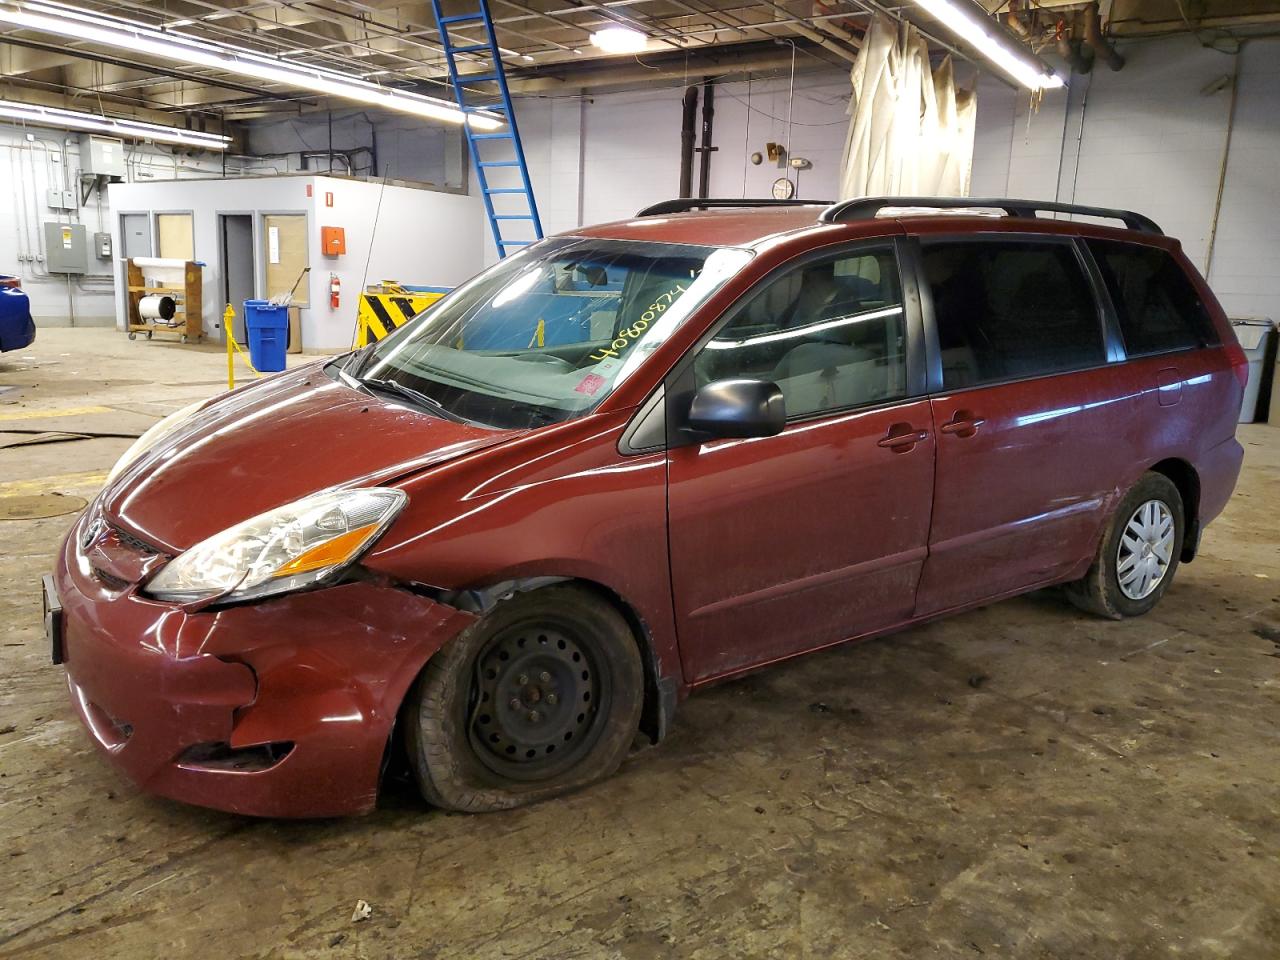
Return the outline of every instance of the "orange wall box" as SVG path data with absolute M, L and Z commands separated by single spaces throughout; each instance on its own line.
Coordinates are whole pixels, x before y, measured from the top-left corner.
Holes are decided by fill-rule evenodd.
M 323 255 L 330 257 L 346 254 L 345 239 L 345 232 L 343 227 L 322 226 L 321 231 Z

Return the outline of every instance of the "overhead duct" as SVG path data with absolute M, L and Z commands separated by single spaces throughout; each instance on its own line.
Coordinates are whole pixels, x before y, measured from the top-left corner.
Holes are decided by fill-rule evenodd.
M 672 57 L 664 63 L 649 57 L 647 65 L 628 67 L 596 65 L 556 70 L 555 75 L 522 78 L 514 73 L 509 77 L 508 86 L 513 93 L 527 94 L 576 90 L 590 90 L 641 85 L 646 86 L 667 82 L 684 86 L 689 76 L 689 68 L 684 59 Z M 718 79 L 735 74 L 791 69 L 792 55 L 789 49 L 784 53 L 772 42 L 766 50 L 735 54 L 716 54 L 714 61 L 697 66 L 698 74 Z
M 1099 5 L 1094 3 L 1084 9 L 1084 41 L 1093 51 L 1096 57 L 1100 59 L 1113 71 L 1119 71 L 1125 64 L 1125 59 L 1110 42 L 1103 37 L 1101 29 Z
M 699 148 L 699 198 L 709 197 L 711 155 L 717 148 L 712 145 L 713 131 L 715 81 L 710 78 L 705 78 L 702 93 L 703 98 L 702 113 L 701 140 Z
M 692 177 L 698 97 L 698 90 L 696 86 L 689 86 L 684 92 L 682 108 L 681 159 L 679 190 L 679 198 L 688 198 L 692 196 Z

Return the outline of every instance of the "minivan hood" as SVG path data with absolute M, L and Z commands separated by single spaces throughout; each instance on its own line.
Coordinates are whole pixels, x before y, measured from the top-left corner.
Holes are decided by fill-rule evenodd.
M 527 431 L 498 430 L 447 421 L 389 398 L 370 396 L 331 379 L 317 363 L 222 397 L 195 414 L 190 423 L 147 452 L 104 491 L 101 507 L 107 519 L 170 553 L 181 552 L 204 539 L 250 517 L 333 486 L 383 484 L 483 448 L 499 444 Z

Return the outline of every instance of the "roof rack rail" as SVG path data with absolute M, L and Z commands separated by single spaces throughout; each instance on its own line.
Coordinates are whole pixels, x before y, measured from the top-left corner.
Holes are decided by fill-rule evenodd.
M 825 223 L 840 223 L 873 218 L 885 207 L 917 207 L 941 209 L 974 208 L 991 208 L 1003 210 L 1009 217 L 1036 218 L 1039 212 L 1065 213 L 1120 220 L 1129 229 L 1145 233 L 1160 234 L 1164 233 L 1155 222 L 1141 214 L 1131 211 L 1056 202 L 1001 198 L 943 197 L 874 197 L 841 201 L 826 208 L 819 217 Z
M 762 198 L 757 199 L 743 198 L 679 198 L 662 201 L 645 207 L 636 214 L 637 217 L 655 216 L 686 212 L 699 209 L 730 208 L 780 207 L 813 205 L 831 207 L 831 200 L 810 200 Z

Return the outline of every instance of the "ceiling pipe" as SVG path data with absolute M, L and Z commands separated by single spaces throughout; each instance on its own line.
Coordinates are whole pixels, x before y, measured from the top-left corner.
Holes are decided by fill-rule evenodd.
M 821 22 L 822 30 L 816 29 L 804 21 L 796 17 L 783 7 L 771 0 L 764 0 L 764 6 L 772 9 L 779 15 L 787 19 L 787 26 L 796 34 L 806 37 L 825 49 L 852 63 L 857 61 L 857 50 L 848 48 L 844 43 L 852 43 L 854 47 L 860 46 L 860 41 L 847 32 L 832 26 L 826 21 Z M 842 43 L 823 30 L 837 30 L 849 39 Z
M 715 81 L 711 78 L 705 78 L 702 87 L 703 102 L 702 107 L 701 142 L 697 150 L 699 157 L 699 198 L 709 198 L 712 153 L 718 150 L 713 145 L 713 132 Z
M 1120 71 L 1125 66 L 1125 59 L 1110 42 L 1103 37 L 1101 29 L 1099 6 L 1096 2 L 1085 8 L 1083 37 L 1084 41 L 1094 52 L 1096 57 L 1104 62 L 1113 71 Z
M 860 49 L 863 42 L 862 36 L 840 26 L 832 16 L 815 16 L 811 21 L 816 28 L 855 49 Z M 815 3 L 815 14 L 826 5 Z M 847 20 L 859 14 L 848 13 L 843 16 Z
M 1019 0 L 1010 0 L 1008 9 L 1005 14 L 1005 22 L 1017 35 L 1024 39 L 1030 38 L 1032 32 L 1030 26 L 1023 21 L 1021 14 L 1022 6 Z M 1034 10 L 1031 17 L 1035 18 Z
M 559 76 L 546 76 L 523 79 L 513 78 L 507 83 L 514 94 L 536 94 L 646 85 L 662 82 L 686 85 L 691 67 L 687 67 L 683 59 L 670 58 L 666 63 L 648 66 L 618 67 L 602 63 L 566 72 Z M 700 76 L 719 78 L 727 75 L 791 69 L 792 55 L 788 52 L 759 52 L 717 57 L 714 62 L 699 64 L 695 69 Z
M 685 89 L 682 104 L 681 161 L 678 197 L 687 198 L 692 197 L 692 178 L 696 120 L 698 100 L 698 88 L 694 84 Z

